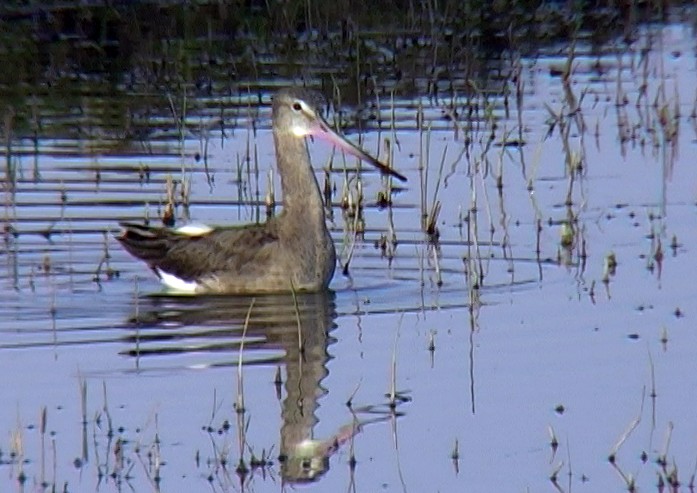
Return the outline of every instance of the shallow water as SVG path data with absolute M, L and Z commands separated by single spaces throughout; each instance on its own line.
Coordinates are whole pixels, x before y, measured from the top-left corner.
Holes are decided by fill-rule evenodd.
M 695 54 L 693 22 L 641 26 L 629 46 L 619 39 L 600 46 L 577 44 L 568 85 L 559 73 L 568 61 L 568 46 L 553 47 L 511 66 L 519 71 L 518 85 L 508 81 L 510 94 L 474 97 L 486 109 L 469 120 L 464 112 L 468 99 L 455 100 L 457 126 L 447 117 L 450 102 L 426 97 L 394 100 L 394 136 L 390 127 L 392 108 L 381 100 L 382 130 L 362 134 L 363 147 L 384 157 L 383 137 L 391 139 L 394 165 L 410 179 L 405 188 L 393 191 L 391 208 L 376 207 L 381 178 L 367 169 L 363 176 L 365 233 L 354 241 L 342 212 L 343 160 L 319 142 L 309 144 L 318 171 L 332 159 L 333 207 L 331 230 L 344 263 L 352 250 L 348 277 L 337 270 L 330 294 L 293 297 L 188 298 L 163 296 L 155 277 L 117 246 L 111 235 L 121 220 L 157 219 L 164 207 L 167 176 L 190 180 L 189 208 L 177 207 L 178 219 L 217 224 L 243 223 L 265 217 L 264 201 L 274 160 L 269 127 L 269 92 L 264 92 L 261 106 L 241 110 L 237 128 L 223 135 L 215 125 L 215 110 L 191 118 L 183 140 L 174 132 L 155 133 L 124 149 L 99 140 L 44 139 L 15 141 L 10 159 L 17 185 L 4 190 L 5 241 L 1 255 L 0 346 L 4 406 L 0 406 L 0 489 L 86 491 L 269 491 L 313 480 L 312 491 L 536 491 L 545 490 L 626 491 L 630 481 L 646 491 L 675 474 L 683 485 L 690 483 L 697 456 L 694 410 L 697 381 L 696 337 L 693 330 L 695 211 Z M 431 211 L 435 191 L 441 204 L 436 242 L 421 231 L 422 201 Z M 375 243 L 396 235 L 394 255 L 384 255 Z M 431 131 L 414 128 L 420 106 Z M 398 395 L 390 406 L 391 387 Z

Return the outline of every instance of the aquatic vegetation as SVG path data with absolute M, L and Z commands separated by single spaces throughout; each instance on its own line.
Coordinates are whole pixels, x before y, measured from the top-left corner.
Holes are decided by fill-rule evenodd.
M 691 377 L 694 373 L 693 287 L 688 271 L 694 265 L 697 101 L 694 89 L 694 7 L 688 2 L 371 2 L 290 2 L 44 5 L 5 1 L 0 8 L 0 60 L 0 125 L 2 215 L 0 322 L 0 367 L 6 375 L 0 419 L 0 489 L 120 490 L 275 491 L 302 483 L 318 491 L 540 490 L 673 491 L 692 488 L 695 451 Z M 282 211 L 270 137 L 270 95 L 285 85 L 307 85 L 327 95 L 326 116 L 341 132 L 408 176 L 407 186 L 362 170 L 357 162 L 329 149 L 314 160 L 329 229 L 342 261 L 326 296 L 172 298 L 161 295 L 154 280 L 113 244 L 118 221 L 233 224 L 264 221 Z

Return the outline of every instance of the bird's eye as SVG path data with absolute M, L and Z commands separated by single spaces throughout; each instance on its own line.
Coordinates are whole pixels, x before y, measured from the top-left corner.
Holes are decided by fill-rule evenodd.
M 297 102 L 294 102 L 292 107 L 294 111 L 301 111 L 302 107 L 300 103 L 296 101 Z

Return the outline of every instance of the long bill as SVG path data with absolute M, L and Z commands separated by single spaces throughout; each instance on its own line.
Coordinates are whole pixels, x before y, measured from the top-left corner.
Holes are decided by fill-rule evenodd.
M 382 175 L 390 175 L 404 182 L 408 181 L 406 177 L 365 152 L 350 141 L 336 133 L 323 118 L 316 114 L 316 126 L 312 133 L 314 136 L 325 139 L 340 148 L 360 159 L 371 164 L 379 170 Z

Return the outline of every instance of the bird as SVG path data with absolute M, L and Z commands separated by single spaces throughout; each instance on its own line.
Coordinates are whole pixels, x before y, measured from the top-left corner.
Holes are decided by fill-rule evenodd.
M 382 173 L 406 182 L 406 177 L 373 157 L 334 131 L 320 113 L 325 101 L 319 92 L 300 87 L 280 89 L 272 98 L 272 127 L 277 167 L 281 181 L 283 211 L 263 223 L 217 227 L 210 226 L 173 228 L 148 226 L 130 222 L 121 222 L 122 231 L 116 238 L 127 252 L 146 263 L 170 292 L 196 294 L 238 294 L 298 292 L 317 292 L 327 289 L 335 271 L 336 255 L 334 244 L 326 225 L 324 206 L 319 186 L 311 165 L 306 137 L 315 137 L 325 140 L 376 167 Z

